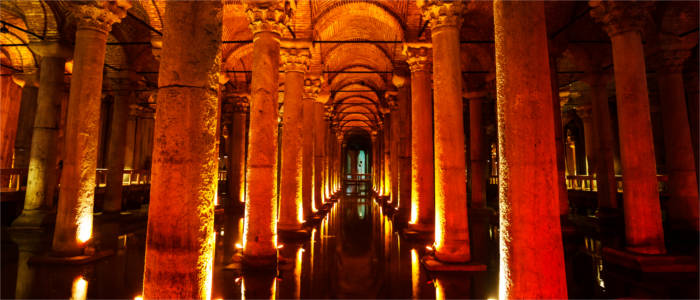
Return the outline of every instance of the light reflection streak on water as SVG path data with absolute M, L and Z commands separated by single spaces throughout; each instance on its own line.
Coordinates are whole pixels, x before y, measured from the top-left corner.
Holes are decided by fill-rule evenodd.
M 85 300 L 87 295 L 87 291 L 88 283 L 82 276 L 77 276 L 79 277 L 75 278 L 72 284 L 71 295 L 71 300 Z
M 439 280 L 436 277 L 433 282 L 435 287 L 435 292 L 436 300 L 444 300 L 445 298 L 443 287 Z
M 295 291 L 294 296 L 295 294 L 296 299 L 301 299 L 301 280 L 302 264 L 302 260 L 304 249 L 300 247 L 297 251 L 295 266 L 294 272 L 295 286 Z
M 411 249 L 411 270 L 412 292 L 412 299 L 419 299 L 420 284 L 419 279 L 420 281 L 419 267 L 420 269 L 418 255 L 416 249 Z

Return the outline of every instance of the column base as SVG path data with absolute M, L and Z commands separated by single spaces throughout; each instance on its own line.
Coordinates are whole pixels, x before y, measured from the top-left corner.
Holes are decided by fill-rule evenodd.
M 666 273 L 694 272 L 698 272 L 698 261 L 696 258 L 689 256 L 665 255 L 651 255 L 635 253 L 630 251 L 605 247 L 602 251 L 604 261 L 627 268 L 649 273 L 655 273 L 659 272 Z
M 18 218 L 13 221 L 11 225 L 12 229 L 44 229 L 54 226 L 56 217 L 56 212 L 52 211 L 42 210 L 24 210 Z
M 456 263 L 452 263 L 442 262 L 438 260 L 432 255 L 427 255 L 421 259 L 421 262 L 426 269 L 430 271 L 439 272 L 478 272 L 487 271 L 487 265 L 474 262 Z
M 113 255 L 114 255 L 115 251 L 111 249 L 95 252 L 91 254 L 80 255 L 66 256 L 62 256 L 64 253 L 50 252 L 46 255 L 38 256 L 31 257 L 28 262 L 30 264 L 61 265 L 79 265 L 91 263 Z
M 404 238 L 412 240 L 423 241 L 430 241 L 434 240 L 434 224 L 408 224 L 402 231 Z
M 300 227 L 298 228 L 289 228 L 281 229 L 283 228 L 278 228 L 278 236 L 280 240 L 285 241 L 296 241 L 308 239 L 310 237 L 310 233 L 309 231 L 304 229 Z
M 259 256 L 243 255 L 241 258 L 241 264 L 242 270 L 247 271 L 252 271 L 261 270 L 259 271 L 268 270 L 275 270 L 277 267 L 277 254 L 273 255 Z

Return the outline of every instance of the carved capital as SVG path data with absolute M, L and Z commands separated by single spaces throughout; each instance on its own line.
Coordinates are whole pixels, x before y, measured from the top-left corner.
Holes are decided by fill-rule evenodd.
M 393 112 L 394 111 L 398 110 L 398 106 L 397 93 L 396 91 L 388 91 L 385 93 L 385 97 L 387 100 L 387 102 L 389 110 Z
M 126 15 L 126 11 L 132 6 L 129 2 L 124 0 L 118 0 L 116 1 L 98 1 L 93 4 L 78 5 L 74 6 L 71 12 L 76 21 L 78 29 L 90 29 L 100 31 L 106 33 L 110 32 L 112 24 L 120 22 Z
M 430 60 L 432 57 L 431 49 L 432 45 L 428 43 L 408 43 L 403 45 L 403 53 L 407 58 L 406 60 L 412 73 L 424 71 L 429 72 L 431 69 L 431 65 Z
M 304 73 L 308 71 L 309 67 L 311 54 L 308 48 L 284 47 L 280 49 L 280 63 L 281 69 L 285 72 L 297 72 Z
M 261 32 L 272 32 L 282 36 L 290 19 L 293 15 L 296 6 L 294 0 L 247 0 L 245 3 L 245 12 L 249 21 L 249 27 L 254 34 Z
M 418 0 L 417 4 L 420 9 L 421 7 L 423 18 L 430 23 L 431 30 L 435 31 L 435 30 L 445 26 L 460 28 L 462 23 L 462 15 L 466 7 L 464 1 L 437 0 Z
M 593 8 L 590 12 L 591 17 L 602 25 L 604 29 L 611 38 L 615 36 L 626 32 L 635 31 L 642 33 L 644 25 L 649 17 L 649 9 L 651 2 L 645 1 L 639 2 L 590 0 L 589 5 Z
M 304 87 L 303 98 L 306 100 L 315 101 L 318 97 L 321 90 L 321 88 L 322 80 L 318 77 L 309 77 L 304 80 Z

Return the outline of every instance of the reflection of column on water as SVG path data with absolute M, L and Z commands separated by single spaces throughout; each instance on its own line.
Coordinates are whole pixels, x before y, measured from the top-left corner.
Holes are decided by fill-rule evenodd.
M 277 299 L 277 279 L 274 273 L 270 272 L 264 273 L 244 274 L 240 280 L 241 288 L 241 299 Z

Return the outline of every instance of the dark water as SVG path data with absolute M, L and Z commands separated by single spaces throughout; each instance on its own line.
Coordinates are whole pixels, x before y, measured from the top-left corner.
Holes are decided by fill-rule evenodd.
M 440 274 L 428 272 L 421 266 L 419 259 L 425 252 L 428 241 L 411 241 L 400 237 L 390 218 L 383 214 L 379 205 L 364 192 L 353 189 L 354 194 L 343 196 L 320 223 L 313 226 L 311 238 L 303 243 L 287 242 L 280 251 L 278 272 L 243 272 L 233 264 L 224 261 L 224 252 L 235 251 L 235 247 L 224 248 L 225 244 L 240 243 L 242 215 L 216 215 L 217 243 L 212 291 L 212 298 L 280 299 L 301 298 L 497 298 L 498 266 L 497 225 L 470 220 L 473 260 L 487 265 L 486 272 Z M 3 235 L 2 254 L 2 298 L 134 298 L 141 294 L 145 243 L 145 214 L 141 211 L 125 215 L 129 220 L 115 224 L 95 222 L 97 248 L 115 249 L 115 254 L 93 263 L 79 266 L 27 265 L 27 259 L 49 248 L 49 237 L 45 234 L 13 236 L 6 231 Z M 565 237 L 566 264 L 570 298 L 616 298 L 623 297 L 646 298 L 698 298 L 698 274 L 641 274 L 606 264 L 601 258 L 602 238 L 583 235 Z

